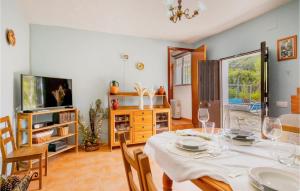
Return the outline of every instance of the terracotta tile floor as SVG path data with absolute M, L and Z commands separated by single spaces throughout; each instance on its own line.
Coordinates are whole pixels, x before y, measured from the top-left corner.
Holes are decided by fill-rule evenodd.
M 120 149 L 115 149 L 111 152 L 106 149 L 94 152 L 85 152 L 81 151 L 77 153 L 73 152 L 64 153 L 59 155 L 55 158 L 51 158 L 49 161 L 49 172 L 47 177 L 43 177 L 43 191 L 128 191 L 128 188 L 122 159 Z M 151 162 L 151 166 L 155 183 L 160 190 L 162 190 L 162 184 L 161 180 L 163 172 L 160 169 L 154 162 Z M 181 183 L 174 183 L 173 191 L 199 191 L 199 189 L 189 182 L 185 182 Z M 38 181 L 33 181 L 30 186 L 30 190 L 37 190 L 38 186 Z M 132 150 L 140 147 L 130 147 L 130 150 Z

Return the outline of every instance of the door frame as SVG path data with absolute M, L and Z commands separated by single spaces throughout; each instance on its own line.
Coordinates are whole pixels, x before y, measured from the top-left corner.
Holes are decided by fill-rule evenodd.
M 170 104 L 170 100 L 173 99 L 173 78 L 174 72 L 172 67 L 171 58 L 171 51 L 182 51 L 191 52 L 191 54 L 194 50 L 195 49 L 188 48 L 172 47 L 168 47 L 168 101 Z
M 231 59 L 238 57 L 246 56 L 249 55 L 253 54 L 258 53 L 262 53 L 262 46 L 261 44 L 261 49 L 257 49 L 252 51 L 242 53 L 230 56 L 219 59 L 220 63 L 220 78 L 222 81 L 223 77 L 223 64 L 224 60 Z M 224 110 L 223 105 L 224 107 L 223 100 L 223 84 L 224 83 L 220 82 L 220 89 L 221 89 L 220 93 L 220 97 L 221 103 L 220 101 L 221 107 L 220 106 L 221 111 L 221 127 L 223 127 L 223 112 Z M 266 98 L 262 98 L 264 93 L 262 92 L 265 92 L 265 88 L 261 86 L 261 102 L 263 105 L 264 101 L 262 101 Z M 261 75 L 264 75 L 264 69 L 262 68 L 266 68 L 262 65 L 264 64 L 261 64 Z M 264 111 L 265 112 L 263 108 L 262 110 L 262 122 L 263 120 L 263 116 L 265 115 Z M 264 57 L 264 56 L 265 55 L 261 54 L 261 62 Z M 267 48 L 265 48 L 264 49 L 265 52 Z M 263 45 L 266 47 L 265 44 Z M 263 80 L 262 77 L 261 80 Z
M 199 95 L 199 91 L 198 72 L 198 67 L 199 61 L 206 61 L 207 59 L 207 45 L 204 44 L 198 47 L 199 48 L 194 49 L 192 56 L 191 76 L 192 94 L 192 122 L 194 126 L 195 127 L 199 127 L 198 115 L 198 111 L 200 102 Z

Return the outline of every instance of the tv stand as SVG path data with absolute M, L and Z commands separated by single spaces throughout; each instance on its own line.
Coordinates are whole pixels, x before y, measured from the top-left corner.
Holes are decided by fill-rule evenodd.
M 33 111 L 31 110 L 27 110 L 23 111 L 23 113 L 33 113 Z
M 60 140 L 64 140 L 68 143 L 67 147 L 63 149 L 56 152 L 49 152 L 48 157 L 51 157 L 60 153 L 66 151 L 73 149 L 78 153 L 78 110 L 75 108 L 60 108 L 58 109 L 45 110 L 35 111 L 25 111 L 17 113 L 17 146 L 18 148 L 26 146 L 27 147 L 31 147 L 35 145 L 48 144 Z M 64 112 L 74 113 L 74 118 L 69 121 L 56 124 L 51 124 L 47 126 L 36 129 L 32 127 L 34 121 L 33 120 L 38 116 L 50 114 L 61 113 L 66 113 Z M 38 133 L 42 131 L 54 129 L 62 127 L 66 127 L 64 126 L 69 126 L 69 133 L 65 135 L 61 136 L 57 135 L 52 135 L 50 140 L 37 144 L 33 144 L 32 140 L 32 136 L 34 133 Z M 29 161 L 29 165 L 32 166 L 32 161 Z M 23 136 L 25 132 L 27 136 Z

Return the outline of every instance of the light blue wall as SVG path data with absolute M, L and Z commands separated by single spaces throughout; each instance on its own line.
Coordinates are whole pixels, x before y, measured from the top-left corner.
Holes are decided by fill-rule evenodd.
M 19 5 L 16 0 L 2 0 L 1 15 L 1 42 L 2 40 L 1 49 L 1 90 L 2 88 L 1 97 L 1 101 L 0 103 L 1 107 L 2 115 L 9 115 L 13 119 L 16 109 L 20 103 L 20 82 L 20 73 L 25 73 L 30 71 L 29 56 L 29 24 L 27 23 Z M 15 33 L 16 41 L 16 47 L 9 46 L 6 40 L 6 29 L 13 29 Z
M 90 105 L 96 98 L 101 98 L 107 107 L 107 93 L 110 80 L 115 80 L 119 81 L 123 91 L 134 91 L 133 86 L 134 82 L 141 82 L 144 86 L 157 88 L 161 85 L 167 87 L 167 46 L 178 46 L 183 47 L 187 45 L 165 41 L 102 33 L 56 27 L 36 25 L 31 25 L 31 61 L 32 73 L 36 75 L 41 75 L 70 78 L 73 79 L 73 91 L 74 105 L 80 109 L 82 114 L 86 117 Z M 136 62 L 143 62 L 146 68 L 142 71 L 138 71 L 135 67 Z M 120 58 L 120 53 L 128 53 L 129 59 L 127 63 L 122 62 Z M 103 139 L 107 140 L 107 127 L 105 123 L 105 130 Z
M 276 101 L 286 101 L 290 104 L 290 96 L 296 92 L 296 87 L 300 86 L 299 71 L 300 67 L 299 60 L 295 60 L 280 62 L 277 61 L 276 48 L 276 43 L 277 39 L 291 35 L 299 34 L 299 0 L 294 0 L 287 4 L 252 20 L 237 26 L 231 29 L 195 43 L 195 48 L 202 44 L 206 44 L 208 48 L 208 59 L 218 59 L 258 49 L 260 48 L 260 42 L 266 41 L 270 51 L 270 105 L 271 115 L 276 116 L 281 114 L 290 112 L 290 108 L 280 108 L 276 106 Z
M 0 31 L 1 38 L 0 42 L 1 46 L 0 76 L 0 116 L 4 116 L 9 115 L 11 118 L 14 131 L 15 133 L 15 109 L 19 106 L 20 102 L 20 73 L 25 73 L 29 72 L 30 68 L 29 59 L 29 25 L 26 21 L 19 6 L 18 5 L 17 0 L 1 0 L 1 33 Z M 8 28 L 13 29 L 17 40 L 15 47 L 9 46 L 6 41 L 6 31 Z

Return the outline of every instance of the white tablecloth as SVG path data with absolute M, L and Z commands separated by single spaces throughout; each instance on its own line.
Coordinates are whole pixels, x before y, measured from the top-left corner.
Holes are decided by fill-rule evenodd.
M 276 160 L 273 160 L 270 156 L 271 143 L 268 141 L 263 141 L 253 146 L 231 146 L 229 151 L 225 152 L 219 156 L 213 158 L 211 157 L 197 158 L 180 156 L 172 153 L 168 147 L 172 141 L 174 142 L 179 136 L 172 132 L 168 132 L 152 136 L 147 142 L 144 149 L 144 152 L 159 165 L 164 172 L 173 180 L 179 182 L 195 179 L 205 176 L 209 176 L 217 180 L 223 181 L 231 185 L 232 189 L 235 191 L 249 191 L 256 190 L 249 184 L 248 171 L 254 167 L 274 167 L 286 170 L 298 174 L 300 179 L 300 173 L 299 168 L 293 168 L 282 165 Z M 233 178 L 231 175 L 237 172 L 243 175 Z M 240 151 L 242 152 L 235 152 Z

